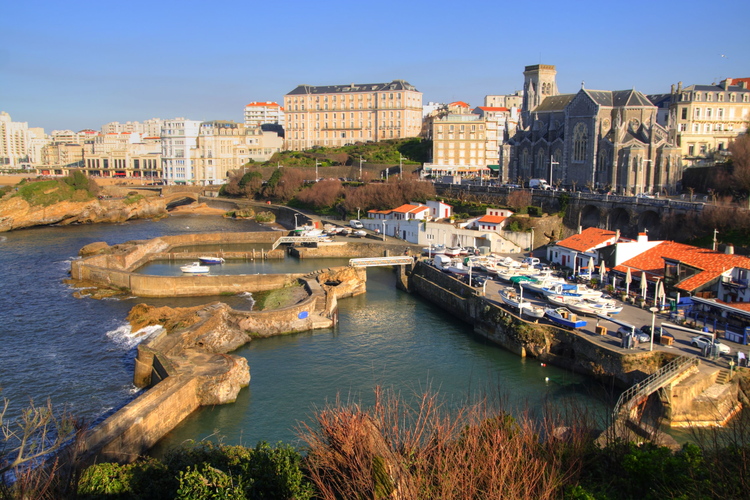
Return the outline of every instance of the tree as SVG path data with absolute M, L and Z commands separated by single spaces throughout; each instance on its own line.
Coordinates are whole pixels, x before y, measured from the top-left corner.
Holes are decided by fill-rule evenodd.
M 747 132 L 741 135 L 729 144 L 728 148 L 731 155 L 731 159 L 733 166 L 733 172 L 732 177 L 734 181 L 735 187 L 739 190 L 746 192 L 750 192 L 750 127 Z

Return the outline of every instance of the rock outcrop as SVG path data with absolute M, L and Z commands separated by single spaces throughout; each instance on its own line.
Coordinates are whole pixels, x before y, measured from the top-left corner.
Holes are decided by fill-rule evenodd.
M 43 225 L 59 224 L 66 225 L 77 223 L 85 224 L 96 223 L 114 223 L 123 222 L 131 219 L 160 217 L 167 214 L 166 204 L 163 198 L 151 197 L 128 202 L 124 199 L 91 200 L 83 202 L 66 201 L 47 206 L 32 206 L 25 200 L 19 197 L 10 197 L 0 201 L 0 232 Z

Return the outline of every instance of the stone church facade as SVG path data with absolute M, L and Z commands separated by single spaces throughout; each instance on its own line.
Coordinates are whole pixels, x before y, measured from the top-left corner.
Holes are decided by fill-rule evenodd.
M 555 187 L 601 189 L 621 194 L 672 193 L 678 190 L 682 175 L 681 150 L 670 142 L 668 130 L 656 121 L 657 107 L 643 94 L 635 90 L 610 91 L 590 90 L 583 87 L 577 94 L 557 94 L 555 66 L 536 65 L 525 67 L 524 101 L 521 113 L 522 121 L 514 135 L 506 138 L 501 149 L 501 162 L 504 180 L 508 182 L 525 182 L 532 178 L 545 178 Z

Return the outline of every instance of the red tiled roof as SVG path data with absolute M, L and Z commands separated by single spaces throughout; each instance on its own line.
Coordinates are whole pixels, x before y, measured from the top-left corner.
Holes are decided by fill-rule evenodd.
M 502 222 L 507 219 L 507 217 L 491 215 L 485 215 L 478 219 L 478 222 L 480 222 L 492 224 L 498 224 Z
M 479 106 L 478 108 L 484 111 L 509 111 L 509 109 L 505 107 L 489 107 Z
M 391 210 L 368 210 L 368 215 L 369 213 L 378 214 L 389 214 L 393 211 Z
M 666 241 L 613 268 L 624 273 L 630 268 L 631 274 L 643 271 L 652 279 L 663 277 L 664 265 L 664 259 L 678 261 L 700 270 L 698 273 L 676 284 L 676 288 L 690 292 L 717 278 L 724 272 L 735 267 L 740 267 L 750 269 L 750 259 L 737 255 L 729 255 L 702 248 L 669 241 Z
M 611 240 L 611 243 L 615 243 L 615 239 L 617 235 L 614 231 L 610 231 L 592 227 L 584 230 L 579 234 L 578 233 L 556 243 L 558 246 L 582 252 L 587 252 Z
M 468 108 L 469 106 L 468 104 L 462 101 L 457 101 L 449 104 L 448 106 L 455 106 Z
M 246 107 L 281 107 L 278 103 L 274 102 L 252 102 L 248 104 L 247 103 Z
M 393 212 L 400 213 L 416 213 L 429 209 L 425 206 L 419 206 L 408 204 L 403 205 L 393 209 Z

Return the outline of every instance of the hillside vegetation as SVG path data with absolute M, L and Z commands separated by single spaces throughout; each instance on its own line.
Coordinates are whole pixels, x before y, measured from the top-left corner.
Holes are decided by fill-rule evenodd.
M 89 178 L 82 171 L 73 171 L 69 176 L 61 179 L 34 181 L 36 180 L 25 180 L 18 184 L 15 196 L 19 196 L 33 206 L 48 206 L 65 201 L 76 202 L 84 202 L 95 198 L 99 192 L 99 188 L 95 181 Z

